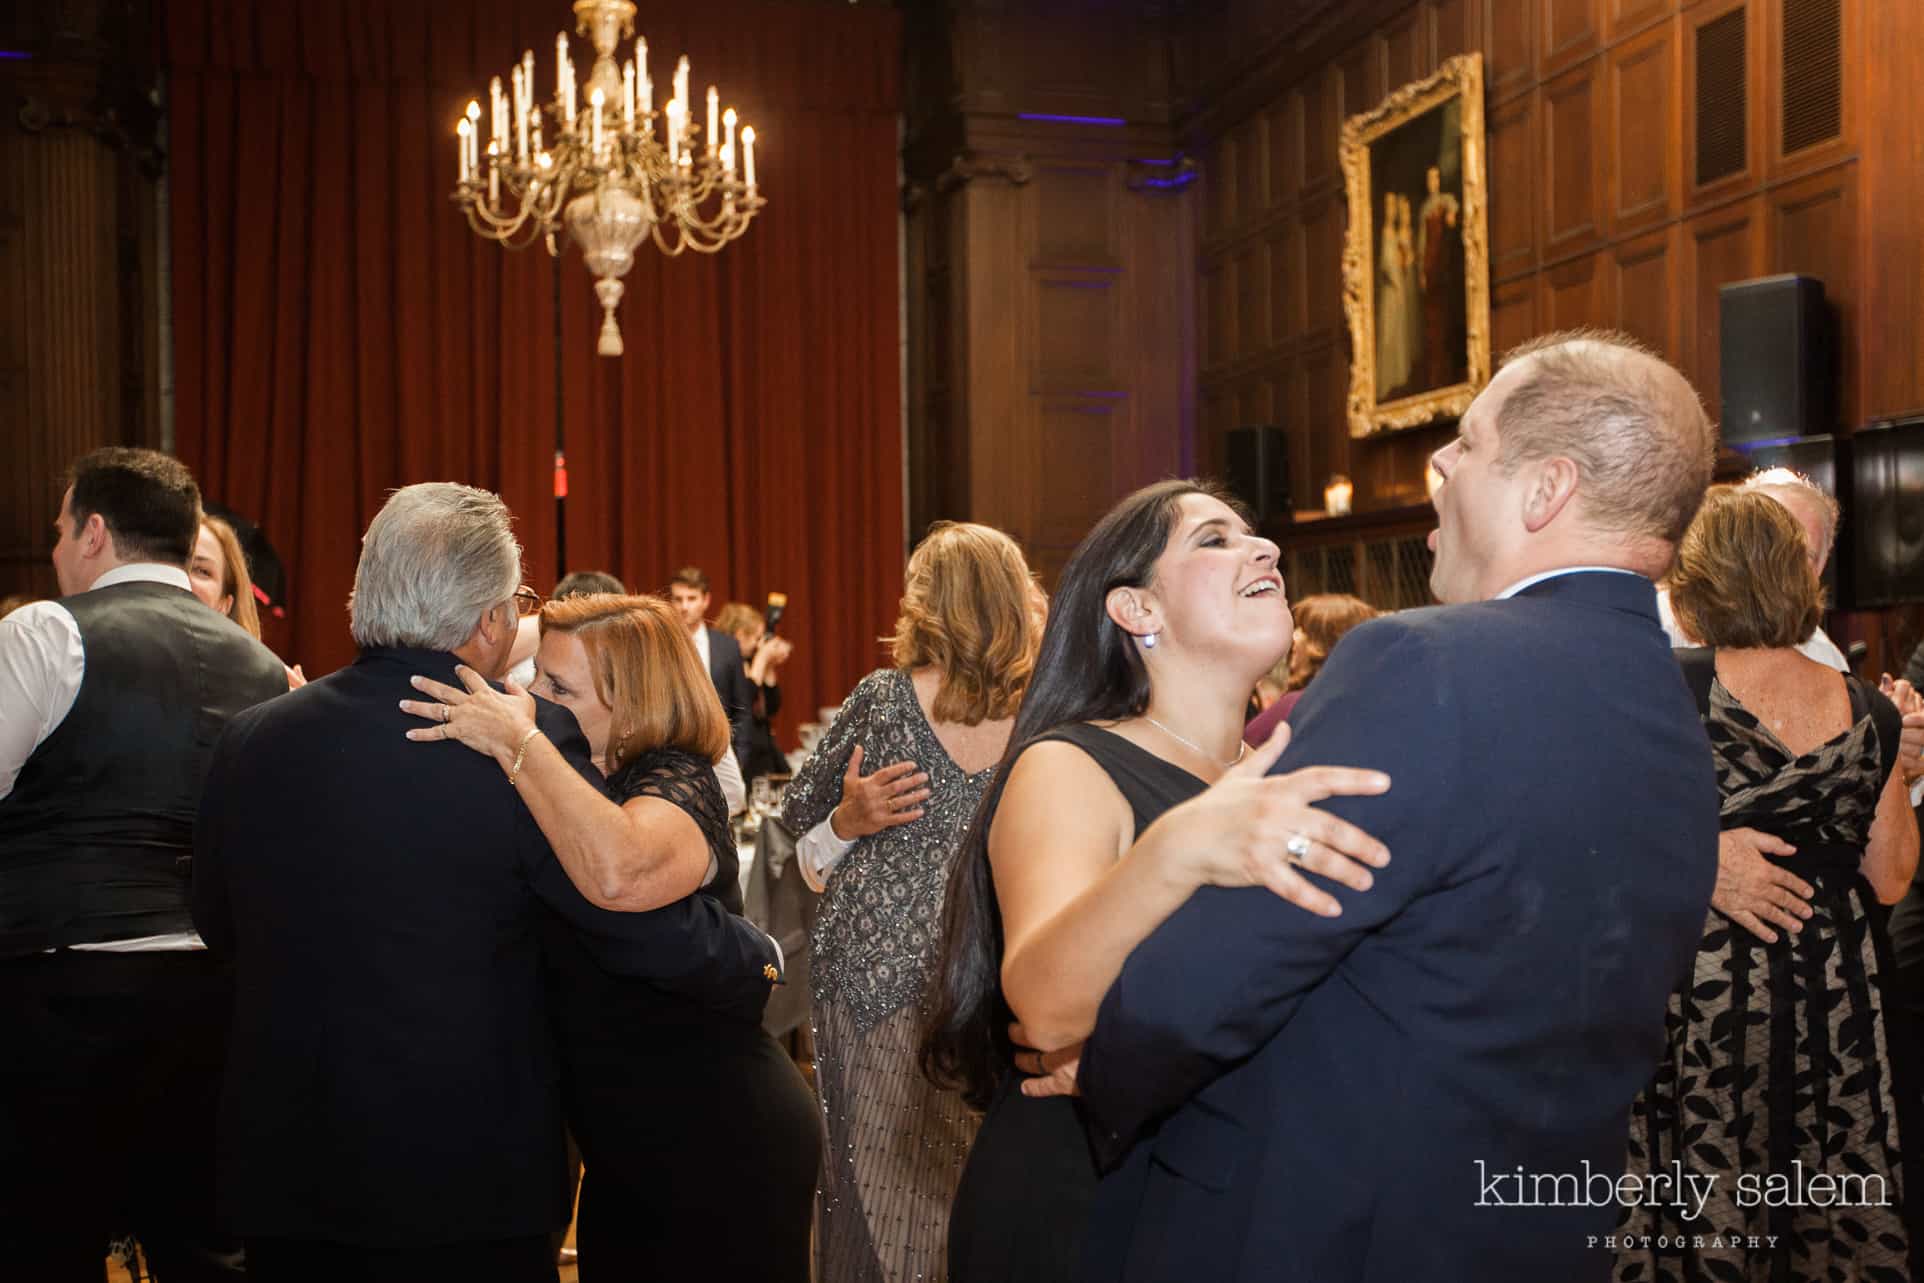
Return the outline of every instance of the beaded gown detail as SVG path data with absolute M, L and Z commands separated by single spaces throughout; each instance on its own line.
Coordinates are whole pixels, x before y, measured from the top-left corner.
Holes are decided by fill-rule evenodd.
M 1689 979 L 1668 1002 L 1666 1057 L 1631 1109 L 1626 1175 L 1668 1180 L 1677 1167 L 1708 1187 L 1701 1212 L 1689 1218 L 1672 1197 L 1624 1207 L 1617 1231 L 1614 1283 L 1788 1283 L 1791 1279 L 1902 1283 L 1910 1278 L 1899 1125 L 1900 1091 L 1893 1081 L 1884 1004 L 1884 948 L 1869 886 L 1858 873 L 1886 775 L 1867 691 L 1849 678 L 1854 723 L 1850 729 L 1798 757 L 1721 685 L 1713 681 L 1704 722 L 1716 759 L 1724 829 L 1751 827 L 1796 845 L 1797 855 L 1770 859 L 1817 888 L 1803 932 L 1766 944 L 1713 908 Z M 1852 1196 L 1808 1194 L 1810 1176 L 1849 1177 Z M 1806 1193 L 1793 1188 L 1801 1162 Z
M 861 838 L 830 873 L 811 934 L 811 981 L 817 1079 L 829 1142 L 817 1202 L 817 1283 L 912 1283 L 944 1279 L 949 1210 L 979 1122 L 957 1093 L 937 1089 L 919 1073 L 917 1050 L 924 991 L 937 945 L 951 859 L 995 770 L 966 774 L 949 758 L 921 709 L 909 673 L 885 668 L 863 678 L 784 796 L 783 821 L 799 836 L 823 821 L 840 801 L 842 781 L 853 747 L 863 747 L 865 775 L 897 761 L 912 761 L 930 777 L 921 819 Z

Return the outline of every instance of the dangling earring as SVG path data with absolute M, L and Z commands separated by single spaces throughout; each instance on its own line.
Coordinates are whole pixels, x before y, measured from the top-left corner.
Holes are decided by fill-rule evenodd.
M 1150 632 L 1141 636 L 1141 641 L 1144 648 L 1149 649 L 1155 648 L 1158 643 L 1159 632 Z

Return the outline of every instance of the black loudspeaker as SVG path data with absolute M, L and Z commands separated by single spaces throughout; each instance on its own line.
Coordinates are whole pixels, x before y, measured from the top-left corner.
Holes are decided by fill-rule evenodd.
M 1782 275 L 1723 285 L 1720 290 L 1720 386 L 1722 405 L 1722 438 L 1728 444 L 1787 440 L 1832 431 L 1834 370 L 1829 318 L 1822 282 L 1805 276 Z
M 1844 536 L 1840 553 L 1844 574 L 1840 592 L 1847 609 L 1871 609 L 1924 600 L 1924 414 L 1905 419 L 1876 423 L 1858 431 L 1842 443 L 1849 485 L 1842 497 Z
M 1288 522 L 1292 517 L 1285 434 L 1282 428 L 1273 426 L 1244 426 L 1228 431 L 1225 449 L 1225 472 L 1228 489 L 1248 508 L 1257 529 L 1274 517 Z

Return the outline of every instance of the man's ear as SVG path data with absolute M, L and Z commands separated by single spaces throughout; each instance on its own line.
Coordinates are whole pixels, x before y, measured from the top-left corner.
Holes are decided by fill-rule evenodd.
M 1531 534 L 1538 533 L 1553 522 L 1576 494 L 1579 476 L 1576 464 L 1566 457 L 1561 456 L 1534 462 L 1534 474 L 1524 495 L 1523 517 L 1526 528 Z
M 99 557 L 104 553 L 117 553 L 111 532 L 100 513 L 91 513 L 78 529 L 76 541 L 84 555 L 89 558 Z
M 1138 638 L 1161 631 L 1160 611 L 1152 596 L 1139 587 L 1124 587 L 1112 588 L 1105 598 L 1105 610 L 1110 619 L 1123 631 Z

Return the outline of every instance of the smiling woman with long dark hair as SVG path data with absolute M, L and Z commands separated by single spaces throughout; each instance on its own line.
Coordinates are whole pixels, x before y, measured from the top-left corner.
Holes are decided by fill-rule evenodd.
M 1388 780 L 1372 771 L 1316 767 L 1265 779 L 1287 736 L 1246 752 L 1240 741 L 1247 692 L 1288 647 L 1292 626 L 1273 543 L 1252 534 L 1243 516 L 1207 483 L 1167 480 L 1129 495 L 1098 523 L 1064 568 L 1008 749 L 956 858 L 946 899 L 940 964 L 932 980 L 922 1053 L 925 1072 L 987 1111 L 951 1216 L 950 1279 L 1053 1282 L 1079 1273 L 1083 1222 L 1097 1181 L 1073 1101 L 1065 1097 L 1080 1042 L 1093 1028 L 1097 1006 L 1131 950 L 1199 886 L 1263 884 L 1308 911 L 1334 914 L 1335 899 L 1300 875 L 1297 864 L 1361 891 L 1386 853 L 1370 836 L 1310 805 L 1330 795 L 1382 792 Z

